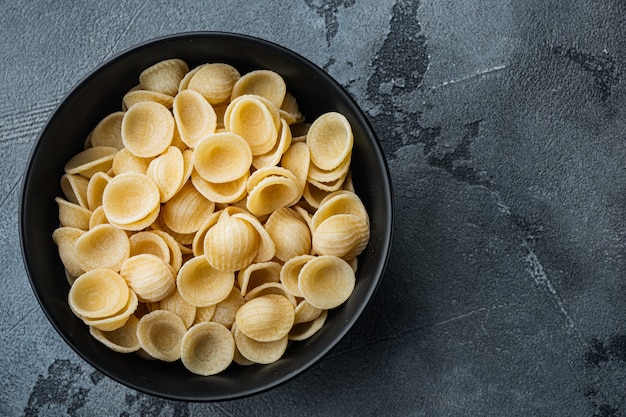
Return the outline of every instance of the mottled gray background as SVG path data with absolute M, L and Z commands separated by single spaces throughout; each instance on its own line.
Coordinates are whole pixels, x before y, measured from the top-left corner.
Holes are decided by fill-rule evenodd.
M 474 416 L 626 416 L 626 220 L 626 77 L 626 3 L 622 0 L 405 0 L 186 1 L 0 1 L 0 144 L 2 151 L 0 185 L 0 242 L 1 282 L 0 315 L 0 416 L 203 416 L 276 415 L 344 416 L 353 415 Z M 137 393 L 96 372 L 67 347 L 43 315 L 33 295 L 21 261 L 16 214 L 26 160 L 45 121 L 70 88 L 101 62 L 137 43 L 161 35 L 194 30 L 222 30 L 254 35 L 282 44 L 319 64 L 345 86 L 367 113 L 383 144 L 395 186 L 396 226 L 393 249 L 385 277 L 371 305 L 345 340 L 305 374 L 270 392 L 242 400 L 211 404 L 177 403 Z

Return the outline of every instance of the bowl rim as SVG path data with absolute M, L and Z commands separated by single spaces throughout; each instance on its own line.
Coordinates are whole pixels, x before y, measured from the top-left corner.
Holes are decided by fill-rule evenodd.
M 193 402 L 207 402 L 239 399 L 262 393 L 282 385 L 307 371 L 339 343 L 362 315 L 381 283 L 390 256 L 394 225 L 394 209 L 393 186 L 389 169 L 382 146 L 367 116 L 350 93 L 322 68 L 305 57 L 282 45 L 259 37 L 235 32 L 217 31 L 190 31 L 162 35 L 136 43 L 105 59 L 91 69 L 77 82 L 67 92 L 51 112 L 36 138 L 25 167 L 20 192 L 18 214 L 19 237 L 23 263 L 33 292 L 41 309 L 52 326 L 70 348 L 92 367 L 123 386 L 154 396 L 171 400 Z M 26 203 L 32 172 L 32 166 L 49 128 L 56 116 L 81 89 L 94 77 L 115 63 L 140 50 L 161 43 L 195 38 L 230 39 L 263 46 L 288 56 L 292 60 L 299 61 L 320 76 L 324 81 L 342 94 L 342 99 L 349 103 L 357 111 L 365 126 L 371 133 L 371 142 L 380 166 L 384 168 L 383 176 L 386 181 L 383 185 L 384 193 L 382 198 L 388 208 L 385 212 L 384 235 L 381 241 L 383 245 L 376 249 L 385 253 L 377 263 L 378 272 L 374 278 L 375 282 L 368 289 L 352 315 L 326 346 L 291 372 L 257 387 L 218 397 L 206 396 L 194 396 L 184 397 L 166 392 L 148 389 L 111 373 L 82 351 L 56 320 L 48 309 L 41 293 L 37 289 L 36 280 L 29 264 L 34 261 L 28 250 L 28 238 L 26 230 Z

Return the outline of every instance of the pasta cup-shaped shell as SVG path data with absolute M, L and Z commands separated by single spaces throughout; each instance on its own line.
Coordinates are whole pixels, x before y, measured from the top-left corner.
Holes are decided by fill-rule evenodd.
M 149 254 L 139 254 L 127 259 L 121 267 L 120 274 L 128 284 L 128 285 L 137 295 L 140 301 L 145 302 L 154 302 L 162 300 L 174 291 L 175 287 L 175 279 L 172 268 L 159 257 Z
M 265 178 L 259 182 L 249 194 L 246 204 L 247 209 L 254 215 L 261 216 L 269 214 L 283 207 L 287 207 L 296 203 L 300 197 L 301 193 L 298 184 L 290 178 L 272 175 Z
M 91 319 L 92 318 L 82 318 L 83 322 L 87 325 L 102 331 L 112 331 L 123 327 L 137 309 L 138 305 L 138 299 L 135 293 L 130 289 L 128 300 L 124 308 L 112 315 L 107 317 Z
M 129 353 L 137 351 L 140 347 L 137 335 L 137 328 L 139 319 L 133 315 L 131 315 L 123 326 L 117 329 L 109 331 L 104 331 L 92 326 L 89 327 L 90 334 L 97 340 L 112 350 L 119 353 Z
M 351 150 L 343 161 L 339 165 L 333 169 L 329 170 L 325 170 L 320 168 L 314 164 L 310 164 L 308 174 L 308 181 L 315 181 L 323 183 L 328 183 L 335 182 L 341 179 L 342 184 L 349 170 L 351 162 Z
M 89 230 L 90 230 L 101 224 L 109 224 L 105 214 L 102 206 L 98 206 L 97 208 L 93 210 L 92 214 L 89 221 Z
M 269 70 L 254 70 L 244 75 L 237 81 L 233 87 L 231 97 L 231 101 L 240 96 L 249 94 L 263 97 L 269 101 L 277 107 L 280 107 L 283 102 L 286 92 L 286 85 L 282 77 L 276 72 Z
M 179 290 L 174 290 L 171 294 L 159 302 L 159 309 L 171 311 L 177 314 L 184 322 L 186 328 L 191 327 L 195 319 L 196 313 L 196 307 L 185 300 L 180 294 Z
M 294 325 L 302 323 L 309 322 L 316 319 L 324 310 L 318 308 L 313 306 L 306 300 L 303 300 L 296 306 L 295 311 Z
M 365 248 L 369 240 L 370 232 L 369 225 L 366 220 L 359 216 L 351 214 L 338 214 L 328 218 L 321 223 L 313 233 L 313 252 L 325 255 L 331 255 L 348 259 L 358 256 Z
M 317 256 L 307 262 L 302 268 L 299 275 L 299 289 L 303 296 L 312 306 L 325 310 L 335 308 L 344 303 L 352 293 L 355 285 L 355 276 L 354 272 L 348 263 L 342 259 L 334 256 Z
M 257 254 L 258 246 L 258 234 L 255 228 L 248 222 L 244 220 L 231 217 L 219 222 L 206 233 L 204 244 L 204 254 L 212 267 L 220 271 L 237 271 L 252 263 Z
M 188 88 L 196 91 L 203 95 L 210 104 L 218 104 L 227 101 L 230 97 L 234 85 L 240 77 L 238 70 L 232 66 L 224 63 L 212 63 L 201 66 L 189 81 Z
M 155 222 L 158 217 L 160 210 L 160 205 L 157 205 L 152 212 L 142 219 L 133 222 L 125 223 L 118 223 L 109 219 L 107 219 L 110 224 L 120 229 L 132 232 L 139 231 L 145 229 L 149 226 Z
M 132 154 L 127 148 L 122 148 L 115 156 L 112 165 L 112 169 L 115 176 L 129 172 L 143 174 L 147 172 L 151 158 L 141 158 Z
M 186 332 L 182 339 L 181 354 L 181 359 L 184 366 L 193 373 L 204 376 L 214 375 L 226 369 L 233 361 L 235 349 L 235 342 L 232 334 L 226 327 L 218 323 L 212 322 L 203 322 L 195 325 Z
M 282 118 L 286 120 L 289 125 L 303 122 L 304 117 L 300 111 L 296 98 L 289 92 L 287 91 L 285 95 L 282 103 L 279 110 Z
M 227 298 L 233 287 L 235 276 L 233 272 L 229 272 L 219 271 L 212 267 L 204 256 L 199 256 L 191 259 L 183 264 L 177 275 L 176 283 L 181 296 L 190 304 L 199 307 L 204 307 L 216 304 Z
M 319 331 L 323 326 L 326 320 L 328 314 L 328 310 L 322 310 L 317 318 L 311 321 L 295 324 L 290 331 L 288 336 L 289 340 L 296 341 L 301 341 L 309 338 Z
M 193 164 L 195 169 L 200 176 L 207 181 L 215 183 L 225 183 L 237 180 L 243 176 L 249 171 L 252 161 L 252 153 L 249 145 L 242 137 L 236 134 L 228 132 L 211 134 L 207 136 L 199 142 L 194 150 L 193 157 Z
M 113 160 L 118 150 L 117 148 L 104 146 L 94 146 L 78 153 L 67 162 L 64 168 L 66 174 L 78 174 L 90 179 L 96 172 L 107 172 L 112 166 Z
M 146 352 L 153 358 L 168 362 L 173 362 L 181 358 L 181 345 L 182 339 L 187 330 L 181 318 L 171 311 L 163 310 L 157 310 L 143 316 L 139 321 L 137 329 L 137 334 L 140 346 Z
M 212 321 L 223 324 L 225 327 L 230 328 L 235 321 L 237 312 L 244 303 L 244 299 L 240 292 L 237 288 L 233 287 L 227 298 L 217 304 L 213 315 L 211 319 Z
M 302 268 L 309 260 L 313 259 L 313 256 L 308 254 L 294 257 L 286 261 L 282 267 L 280 273 L 280 281 L 286 290 L 296 297 L 303 297 L 298 286 L 298 280 L 299 274 Z
M 254 363 L 267 364 L 275 362 L 282 357 L 286 350 L 288 345 L 288 337 L 285 336 L 275 341 L 267 342 L 263 342 L 257 341 L 247 336 L 236 327 L 235 326 L 234 332 L 235 342 L 238 350 L 243 357 Z
M 311 230 L 314 232 L 321 223 L 333 215 L 344 214 L 351 214 L 360 217 L 369 227 L 369 217 L 365 208 L 360 198 L 355 194 L 351 192 L 342 190 L 330 194 L 321 201 L 318 209 L 312 217 L 312 225 Z
M 191 79 L 200 69 L 209 64 L 203 64 L 198 66 L 197 66 L 187 72 L 181 80 L 178 87 L 178 91 L 181 92 L 184 90 L 188 89 L 189 83 Z
M 311 156 L 311 162 L 318 167 L 324 170 L 333 170 L 343 162 L 351 151 L 353 146 L 353 135 L 351 126 L 348 120 L 341 113 L 335 112 L 330 112 L 322 115 L 313 121 L 307 133 L 307 137 L 306 142 L 309 148 Z
M 270 236 L 276 247 L 276 257 L 285 262 L 294 257 L 310 253 L 312 244 L 311 239 L 311 233 L 308 226 L 293 209 L 285 207 L 278 209 L 271 214 L 265 223 L 264 227 Z
M 92 210 L 94 209 L 88 207 L 87 191 L 89 180 L 86 178 L 77 174 L 64 174 L 61 178 L 60 185 L 66 200 L 70 202 Z
M 162 230 L 151 230 L 150 232 L 156 234 L 162 238 L 166 243 L 169 249 L 170 256 L 170 260 L 169 264 L 172 268 L 175 273 L 177 273 L 182 265 L 182 253 L 181 248 L 179 244 L 173 236 L 166 232 Z
M 128 235 L 122 230 L 108 224 L 103 224 L 94 227 L 85 233 L 76 240 L 74 248 L 77 260 L 84 271 L 88 271 L 93 269 L 106 268 L 119 272 L 122 265 L 129 257 L 130 253 L 130 243 Z
M 247 292 L 263 284 L 271 282 L 278 282 L 280 279 L 281 266 L 277 262 L 269 261 L 270 262 L 254 263 L 240 270 L 237 275 L 237 281 L 242 295 L 246 296 Z
M 322 190 L 311 183 L 307 181 L 304 188 L 302 195 L 306 202 L 312 207 L 316 209 L 318 208 L 322 200 L 331 193 L 330 191 Z
M 293 173 L 296 177 L 299 186 L 303 191 L 307 180 L 310 164 L 310 154 L 308 146 L 302 142 L 297 143 L 292 143 L 292 144 L 283 155 L 281 159 L 281 166 Z
M 168 109 L 172 109 L 174 97 L 171 95 L 149 90 L 139 90 L 128 91 L 122 99 L 122 110 L 126 111 L 138 103 L 147 102 L 153 102 L 162 105 Z
M 73 227 L 60 227 L 55 229 L 52 235 L 52 238 L 58 249 L 59 256 L 63 264 L 69 275 L 75 278 L 81 275 L 85 272 L 82 268 L 76 256 L 76 253 L 74 247 L 76 240 L 82 236 L 86 231 Z
M 232 217 L 236 219 L 241 219 L 247 222 L 255 228 L 258 233 L 258 246 L 257 253 L 253 262 L 260 263 L 269 261 L 274 258 L 276 252 L 276 248 L 274 243 L 270 236 L 258 219 L 252 215 L 246 212 L 239 212 L 232 214 Z
M 285 120 L 281 118 L 281 127 L 278 139 L 272 149 L 265 154 L 254 156 L 251 164 L 257 169 L 270 166 L 275 166 L 279 164 L 283 155 L 291 145 L 292 136 L 289 126 Z
M 224 116 L 224 125 L 227 130 L 241 136 L 249 145 L 253 156 L 262 155 L 270 151 L 275 145 L 278 139 L 278 129 L 277 120 L 279 123 L 280 118 L 276 108 L 270 109 L 260 97 L 252 95 L 239 96 L 229 104 Z
M 247 366 L 252 365 L 256 362 L 254 362 L 244 357 L 239 351 L 237 347 L 237 345 L 235 345 L 235 351 L 233 361 L 237 364 L 243 366 Z M 231 332 L 233 336 L 234 338 L 235 336 L 236 328 L 236 324 L 234 324 L 231 328 Z
M 248 291 L 248 292 L 243 299 L 247 302 L 255 298 L 271 294 L 281 295 L 290 301 L 295 308 L 297 305 L 297 301 L 295 297 L 289 292 L 288 292 L 280 282 L 267 282 Z
M 165 240 L 159 235 L 151 231 L 140 231 L 140 232 L 132 234 L 129 239 L 130 243 L 130 257 L 141 254 L 149 254 L 154 255 L 162 259 L 165 263 L 169 264 L 171 259 L 170 250 Z
M 165 152 L 152 160 L 149 165 L 146 174 L 158 187 L 160 194 L 160 202 L 164 203 L 170 200 L 181 188 L 184 177 L 185 169 L 183 155 L 179 148 L 171 145 Z
M 252 299 L 239 308 L 236 314 L 236 320 L 237 328 L 247 336 L 257 341 L 264 342 L 269 342 L 278 340 L 286 336 L 293 325 L 295 314 L 293 305 L 285 296 L 274 294 L 269 294 Z
M 162 211 L 162 219 L 165 224 L 169 228 L 175 232 L 183 234 L 189 234 L 197 232 L 202 225 L 214 211 L 215 204 L 207 199 L 200 193 L 196 189 L 191 182 L 187 182 L 187 184 L 174 196 L 164 204 Z
M 87 196 L 87 206 L 90 210 L 94 210 L 102 205 L 102 198 L 106 187 L 111 180 L 110 176 L 103 172 L 98 172 L 93 175 L 88 181 L 86 198 Z
M 196 315 L 194 320 L 194 324 L 201 322 L 206 322 L 211 321 L 214 315 L 216 310 L 217 304 L 204 307 L 196 307 Z
M 161 104 L 149 101 L 134 104 L 125 114 L 122 123 L 122 137 L 124 145 L 133 155 L 144 158 L 148 158 L 157 156 L 164 152 L 172 143 L 173 135 L 175 124 L 173 116 L 167 108 Z
M 283 167 L 277 166 L 270 166 L 257 169 L 251 174 L 248 180 L 247 187 L 248 194 L 264 179 L 271 176 L 275 176 L 284 177 L 289 179 L 296 183 L 299 182 L 295 174 L 289 170 Z
M 145 69 L 140 74 L 138 78 L 142 89 L 155 91 L 173 96 L 178 92 L 178 88 L 181 81 L 185 75 L 189 70 L 187 63 L 180 59 L 168 59 L 156 63 Z
M 92 214 L 92 211 L 80 205 L 72 203 L 60 197 L 56 197 L 55 202 L 57 203 L 59 212 L 59 222 L 62 227 L 72 227 L 84 230 L 89 230 L 89 221 Z
M 328 182 L 322 182 L 314 180 L 310 178 L 308 180 L 309 184 L 313 185 L 317 188 L 321 190 L 329 192 L 333 192 L 342 189 L 343 183 L 345 176 L 343 176 L 335 180 Z
M 118 111 L 108 115 L 97 124 L 92 133 L 91 140 L 91 146 L 102 146 L 113 147 L 119 149 L 123 149 L 123 144 L 121 136 L 121 125 L 124 114 L 124 112 Z
M 206 136 L 215 132 L 217 121 L 217 117 L 213 108 L 201 94 L 194 90 L 187 90 L 183 91 L 176 95 L 173 105 L 173 113 L 178 131 L 183 142 L 191 148 L 194 148 L 200 140 Z
M 103 318 L 114 314 L 121 310 L 127 303 L 129 298 L 129 287 L 121 276 L 112 270 L 106 269 L 96 269 L 91 271 L 86 272 L 77 278 L 71 287 L 68 296 L 69 305 L 74 314 L 81 318 Z
M 192 243 L 192 254 L 195 256 L 199 256 L 204 255 L 204 241 L 208 230 L 217 223 L 221 213 L 221 211 L 215 211 L 208 217 L 195 234 Z
M 126 173 L 115 176 L 111 179 L 105 188 L 102 197 L 102 205 L 104 209 L 108 220 L 120 224 L 128 224 L 143 219 L 159 207 L 160 199 L 160 193 L 156 184 L 146 175 L 134 173 Z
M 195 188 L 207 199 L 216 203 L 231 203 L 239 200 L 245 197 L 247 192 L 246 186 L 249 176 L 247 171 L 241 178 L 225 183 L 216 183 L 208 182 L 195 171 L 193 171 L 191 177 L 191 181 Z

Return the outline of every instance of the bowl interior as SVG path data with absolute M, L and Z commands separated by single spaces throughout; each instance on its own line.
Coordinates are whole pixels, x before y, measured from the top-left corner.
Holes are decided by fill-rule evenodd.
M 113 379 L 139 391 L 171 399 L 195 401 L 206 401 L 232 399 L 257 393 L 283 383 L 306 369 L 331 349 L 352 326 L 375 291 L 384 270 L 390 246 L 392 227 L 392 207 L 391 186 L 384 156 L 367 119 L 349 95 L 323 71 L 302 57 L 275 44 L 246 36 L 222 33 L 188 33 L 158 39 L 138 46 L 107 61 L 86 77 L 62 102 L 49 120 L 32 152 L 23 184 L 20 214 L 20 234 L 25 265 L 34 291 L 43 310 L 63 339 L 87 362 Z M 274 70 L 283 76 L 291 93 L 297 98 L 301 110 L 309 121 L 324 112 L 333 110 L 343 113 L 352 123 L 355 139 L 352 167 L 355 187 L 369 213 L 371 224 L 371 238 L 368 246 L 360 257 L 356 288 L 348 301 L 330 313 L 324 328 L 311 338 L 291 345 L 282 359 L 273 364 L 244 367 L 233 365 L 219 375 L 208 377 L 196 376 L 184 368 L 180 362 L 170 363 L 143 360 L 134 354 L 117 354 L 90 337 L 88 329 L 69 309 L 67 299 L 69 289 L 56 247 L 51 238 L 52 232 L 58 225 L 58 213 L 54 198 L 62 195 L 59 183 L 65 163 L 82 149 L 85 138 L 98 121 L 110 113 L 121 109 L 121 97 L 138 82 L 139 73 L 152 64 L 167 58 L 182 58 L 192 67 L 207 62 L 224 62 L 235 66 L 242 74 L 251 70 L 264 68 Z

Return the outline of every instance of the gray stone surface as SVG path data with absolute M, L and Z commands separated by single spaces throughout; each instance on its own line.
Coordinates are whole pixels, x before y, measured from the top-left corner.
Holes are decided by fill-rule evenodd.
M 29 1 L 0 3 L 0 98 L 0 142 L 4 175 L 0 176 L 0 249 L 2 296 L 0 300 L 0 416 L 195 416 L 273 415 L 554 416 L 626 416 L 626 197 L 626 80 L 626 3 L 620 0 L 473 0 L 453 1 L 357 0 L 238 1 L 144 1 Z M 115 383 L 82 361 L 57 335 L 40 310 L 24 272 L 18 241 L 17 215 L 20 186 L 26 162 L 41 127 L 66 92 L 100 62 L 137 43 L 161 35 L 194 30 L 223 30 L 255 35 L 281 44 L 315 61 L 343 84 L 367 113 L 382 141 L 395 186 L 396 222 L 393 250 L 382 285 L 359 322 L 330 354 L 304 374 L 275 390 L 242 400 L 210 404 L 180 403 L 147 396 Z

